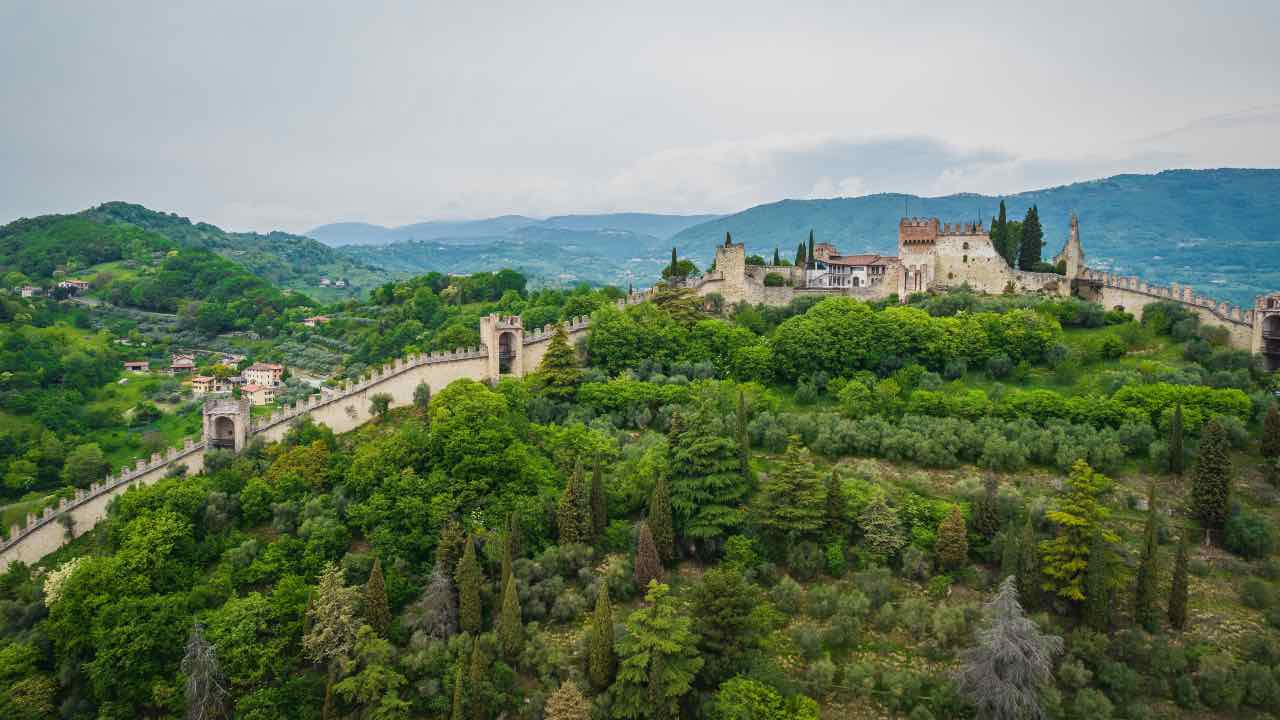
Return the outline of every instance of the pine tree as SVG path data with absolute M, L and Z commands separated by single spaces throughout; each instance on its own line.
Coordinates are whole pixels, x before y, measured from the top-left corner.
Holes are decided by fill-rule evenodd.
M 644 588 L 648 587 L 650 581 L 662 580 L 663 570 L 654 540 L 653 534 L 648 522 L 642 522 L 640 526 L 634 568 L 634 576 L 637 587 Z
M 678 610 L 671 598 L 667 597 L 668 586 L 655 583 L 648 586 L 645 604 L 629 615 L 626 624 L 628 631 L 618 642 L 619 665 L 616 680 L 611 689 L 614 716 L 620 718 L 680 718 L 680 703 L 692 689 L 692 684 L 704 662 L 697 649 L 697 635 L 691 630 L 692 618 Z
M 847 518 L 848 506 L 843 484 L 834 468 L 827 478 L 825 489 L 825 515 L 826 531 L 830 537 L 842 539 L 848 537 L 848 522 Z
M 580 543 L 591 543 L 592 529 L 589 500 L 582 481 L 580 465 L 575 465 L 574 471 L 566 484 L 557 508 L 557 525 L 560 545 Z
M 648 506 L 647 523 L 651 530 L 658 554 L 663 564 L 672 562 L 675 558 L 674 534 L 673 523 L 669 494 L 665 477 L 660 475 L 656 481 Z
M 1018 269 L 1029 271 L 1033 270 L 1042 262 L 1043 232 L 1038 216 L 1038 209 L 1034 205 L 1026 211 L 1021 230 L 1021 241 L 1018 259 Z
M 750 441 L 748 429 L 747 407 L 744 390 L 739 389 L 737 409 L 735 417 L 736 423 L 736 435 L 738 447 L 740 469 L 744 483 L 751 484 L 752 478 L 750 464 Z
M 1112 590 L 1114 574 L 1109 543 L 1104 539 L 1102 529 L 1094 531 L 1085 572 L 1084 585 L 1085 598 L 1084 605 L 1084 617 L 1087 624 L 1094 629 L 1103 632 L 1110 627 L 1112 616 Z
M 467 536 L 462 557 L 458 563 L 455 577 L 459 598 L 459 625 L 463 631 L 475 635 L 480 632 L 482 624 L 481 587 L 483 580 L 482 571 L 477 561 L 474 540 Z
M 965 565 L 968 559 L 968 542 L 966 524 L 959 506 L 953 506 L 949 515 L 940 522 L 937 532 L 937 539 L 935 549 L 938 560 L 942 567 L 951 570 L 957 569 Z
M 1168 447 L 1168 472 L 1181 476 L 1184 470 L 1185 459 L 1184 438 L 1184 425 L 1181 404 L 1177 403 L 1170 421 Z
M 582 371 L 579 367 L 576 352 L 569 343 L 567 332 L 562 324 L 556 324 L 544 355 L 535 374 L 535 381 L 542 395 L 556 401 L 567 402 L 572 400 L 582 379 Z
M 984 491 L 974 504 L 972 516 L 972 526 L 975 533 L 989 541 L 996 536 L 1000 529 L 1000 522 L 998 500 L 998 489 L 997 480 L 991 476 L 987 476 L 984 481 Z
M 1059 527 L 1054 538 L 1040 542 L 1041 572 L 1044 578 L 1042 589 L 1074 602 L 1083 602 L 1087 599 L 1086 580 L 1092 544 L 1096 535 L 1109 544 L 1118 542 L 1119 538 L 1102 526 L 1110 512 L 1098 499 L 1110 483 L 1106 477 L 1096 472 L 1083 460 L 1077 460 L 1068 476 L 1066 489 L 1045 516 Z
M 1228 441 L 1225 430 L 1216 419 L 1211 419 L 1204 426 L 1193 472 L 1191 493 L 1193 510 L 1196 517 L 1207 531 L 1221 527 L 1225 521 L 1229 502 L 1232 469 L 1228 451 Z
M 798 541 L 811 539 L 819 533 L 824 525 L 826 511 L 822 487 L 807 451 L 799 442 L 799 438 L 792 436 L 782 466 L 763 481 L 752 506 L 755 524 L 777 539 L 789 545 Z
M 1272 402 L 1268 406 L 1264 421 L 1261 442 L 1261 452 L 1263 457 L 1272 460 L 1280 458 L 1280 411 L 1277 407 L 1276 403 Z
M 603 486 L 601 465 L 598 458 L 594 464 L 590 490 L 590 510 L 593 542 L 599 539 L 603 534 L 608 524 L 608 518 L 606 496 Z
M 1159 625 L 1159 615 L 1156 598 L 1159 568 L 1157 537 L 1156 495 L 1154 482 L 1149 487 L 1147 517 L 1142 552 L 1135 582 L 1134 616 L 1136 622 L 1150 632 L 1157 632 Z
M 1188 583 L 1188 548 L 1185 529 L 1179 541 L 1172 578 L 1171 589 L 1168 604 L 1168 618 L 1171 626 L 1178 630 L 1184 630 L 1187 623 Z
M 859 515 L 858 522 L 869 550 L 882 561 L 889 560 L 905 543 L 902 528 L 896 511 L 888 505 L 884 495 L 881 493 L 874 496 Z
M 414 630 L 423 632 L 429 637 L 440 640 L 447 640 L 458 632 L 458 609 L 456 593 L 449 573 L 438 565 L 434 569 L 426 588 L 417 602 L 409 607 L 405 620 Z
M 503 595 L 502 608 L 498 628 L 498 639 L 504 658 L 510 662 L 514 662 L 519 656 L 523 648 L 524 634 L 520 603 L 513 575 L 506 581 Z
M 1004 579 L 998 593 L 984 609 L 986 622 L 977 635 L 978 645 L 961 653 L 961 667 L 958 673 L 958 689 L 977 709 L 977 717 L 993 720 L 1020 720 L 1046 717 L 1042 705 L 1042 693 L 1053 684 L 1053 658 L 1063 650 L 1063 640 L 1059 637 L 1043 634 L 1032 620 L 1027 618 L 1019 601 L 1014 578 Z
M 380 558 L 375 556 L 374 563 L 365 587 L 365 600 L 366 616 L 370 625 L 380 637 L 387 638 L 390 629 L 391 619 L 384 578 L 381 566 Z
M 606 690 L 612 682 L 616 668 L 616 657 L 614 649 L 614 632 L 611 606 L 608 591 L 608 585 L 604 578 L 598 580 L 599 588 L 591 628 L 588 664 L 588 676 L 593 687 L 598 691 Z
M 214 720 L 225 716 L 227 695 L 226 679 L 221 669 L 214 646 L 205 639 L 202 624 L 198 620 L 193 626 L 186 645 L 185 653 L 180 665 L 181 671 L 186 677 L 185 699 L 187 705 L 186 720 Z
M 576 684 L 566 679 L 546 700 L 543 713 L 545 720 L 590 720 L 591 714 L 591 706 Z
M 309 627 L 303 638 L 303 651 L 310 660 L 331 670 L 345 664 L 353 652 L 360 623 L 358 619 L 359 589 L 347 587 L 343 581 L 342 572 L 335 563 L 329 562 L 322 571 L 313 601 L 307 615 Z
M 718 402 L 707 388 L 695 392 L 690 405 L 682 414 L 682 420 L 668 445 L 671 506 L 683 537 L 712 546 L 740 525 L 743 518 L 743 507 L 748 489 L 741 472 L 739 450 L 725 416 L 719 411 Z
M 781 261 L 779 249 L 780 248 L 776 247 L 775 248 L 772 265 L 776 267 L 781 265 Z

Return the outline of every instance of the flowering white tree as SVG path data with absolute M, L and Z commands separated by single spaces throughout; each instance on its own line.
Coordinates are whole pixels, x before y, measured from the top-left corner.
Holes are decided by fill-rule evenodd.
M 977 645 L 963 652 L 957 678 L 960 691 L 972 701 L 978 710 L 978 717 L 993 720 L 1020 720 L 1045 718 L 1045 714 L 1040 704 L 1041 691 L 1051 682 L 1053 659 L 1063 648 L 1062 638 L 1042 633 L 1034 622 L 1026 617 L 1018 599 L 1018 593 L 1014 577 L 1010 576 L 1003 581 L 997 594 L 985 608 L 986 622 L 977 637 Z
M 85 557 L 77 557 L 65 563 L 47 575 L 43 585 L 45 607 L 51 607 L 60 599 L 63 588 L 66 582 L 80 565 Z

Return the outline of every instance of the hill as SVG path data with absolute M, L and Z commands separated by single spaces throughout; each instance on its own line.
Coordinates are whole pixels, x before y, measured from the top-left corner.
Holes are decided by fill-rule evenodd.
M 666 239 L 686 228 L 721 217 L 717 215 L 672 215 L 649 213 L 613 213 L 609 214 L 584 214 L 556 216 L 542 220 L 519 215 L 506 215 L 485 219 L 465 221 L 429 221 L 391 228 L 362 222 L 344 222 L 322 225 L 308 232 L 309 236 L 331 246 L 358 245 L 383 245 L 398 242 L 436 240 L 446 240 L 452 243 L 465 239 L 489 239 L 513 234 L 530 227 L 552 228 L 572 230 L 619 230 Z
M 1021 218 L 1029 206 L 1036 205 L 1046 234 L 1045 255 L 1056 253 L 1065 239 L 1070 212 L 1077 212 L 1090 266 L 1139 276 L 1164 284 L 1175 282 L 1190 284 L 1209 295 L 1248 304 L 1255 296 L 1280 287 L 1280 170 L 1221 169 L 1217 170 L 1171 170 L 1152 175 L 1129 174 L 1005 196 L 1009 218 Z M 930 198 L 901 194 L 878 194 L 863 197 L 784 201 L 762 205 L 683 230 L 672 238 L 675 245 L 702 264 L 710 260 L 715 246 L 728 230 L 752 252 L 771 254 L 775 246 L 788 255 L 813 229 L 819 241 L 831 242 L 848 251 L 896 252 L 897 222 L 904 213 L 914 216 L 936 216 L 948 222 L 981 219 L 988 224 L 1001 198 L 974 194 L 961 194 Z
M 207 249 L 235 262 L 255 275 L 281 287 L 301 291 L 320 299 L 329 300 L 363 296 L 369 289 L 391 278 L 384 269 L 356 260 L 311 238 L 279 232 L 265 234 L 228 232 L 210 223 L 195 223 L 177 214 L 154 211 L 140 205 L 121 202 L 110 202 L 78 214 L 85 219 L 106 226 L 130 225 L 157 233 L 179 246 Z M 319 282 L 322 277 L 346 279 L 348 284 L 346 288 L 321 287 Z

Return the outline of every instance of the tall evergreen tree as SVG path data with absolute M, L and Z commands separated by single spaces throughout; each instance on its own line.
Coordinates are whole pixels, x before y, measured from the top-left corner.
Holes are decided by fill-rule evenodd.
M 1264 419 L 1261 443 L 1261 452 L 1264 458 L 1273 460 L 1280 457 L 1280 410 L 1275 402 L 1270 402 Z
M 344 582 L 342 572 L 335 563 L 329 562 L 321 573 L 314 597 L 307 615 L 309 627 L 303 638 L 303 651 L 308 658 L 332 671 L 348 661 L 354 649 L 360 623 L 358 619 L 359 589 L 347 587 Z
M 822 486 L 806 449 L 800 443 L 799 438 L 792 436 L 782 466 L 762 482 L 753 504 L 754 523 L 777 540 L 788 545 L 803 540 L 810 540 L 820 533 L 824 524 L 826 511 Z
M 811 228 L 809 235 L 806 256 L 807 261 L 813 262 L 815 258 L 815 243 L 814 232 Z
M 886 561 L 895 555 L 905 543 L 901 524 L 896 511 L 888 505 L 884 493 L 879 493 L 872 498 L 859 515 L 858 522 L 869 550 L 882 561 Z
M 634 578 L 637 586 L 641 588 L 648 587 L 650 581 L 661 581 L 663 570 L 654 541 L 652 530 L 647 522 L 641 522 L 640 524 L 634 568 Z
M 731 236 L 730 232 L 726 231 L 725 236 L 724 247 L 730 247 L 732 243 Z
M 413 399 L 413 403 L 415 407 L 424 418 L 429 418 L 429 412 L 431 396 L 431 390 L 429 385 L 425 382 L 421 382 L 414 388 Z
M 467 537 L 462 556 L 458 563 L 455 577 L 459 598 L 459 624 L 462 630 L 476 636 L 482 628 L 481 586 L 483 582 L 482 572 L 476 557 L 475 545 L 472 537 Z
M 486 705 L 488 700 L 485 693 L 490 663 L 478 636 L 472 642 L 468 678 L 467 682 L 469 715 L 472 720 L 488 720 L 489 716 Z
M 1044 578 L 1043 589 L 1073 602 L 1082 603 L 1087 599 L 1086 568 L 1093 553 L 1091 547 L 1096 535 L 1109 544 L 1117 543 L 1119 538 L 1102 526 L 1110 512 L 1098 499 L 1109 485 L 1109 480 L 1092 469 L 1083 459 L 1074 464 L 1067 480 L 1067 488 L 1045 516 L 1059 527 L 1055 537 L 1040 543 L 1041 559 L 1041 573 Z
M 457 599 L 451 575 L 438 565 L 433 570 L 431 577 L 419 600 L 409 607 L 406 622 L 416 630 L 424 633 L 429 637 L 440 640 L 447 640 L 458 632 L 458 610 Z
M 675 280 L 679 271 L 677 249 L 673 245 L 671 252 L 671 256 L 670 271 L 669 275 L 670 279 Z
M 547 699 L 544 705 L 543 714 L 545 720 L 591 720 L 591 705 L 574 682 L 569 680 L 564 680 L 560 685 Z
M 1022 602 L 1028 607 L 1034 608 L 1038 606 L 1041 596 L 1040 581 L 1040 568 L 1038 548 L 1035 529 L 1032 516 L 1029 512 L 1018 537 L 1017 584 Z
M 503 544 L 503 553 L 501 569 L 501 582 L 505 585 L 513 576 L 513 569 L 518 533 L 517 519 L 514 513 L 508 513 L 506 518 L 504 531 L 502 540 Z
M 590 511 L 593 534 L 593 541 L 598 540 L 603 534 L 608 524 L 607 502 L 603 485 L 601 465 L 599 459 L 594 462 L 590 491 Z
M 655 483 L 653 492 L 650 497 L 646 522 L 652 532 L 657 552 L 662 563 L 670 563 L 675 559 L 674 528 L 668 488 L 665 476 L 659 475 Z
M 1150 632 L 1157 632 L 1159 625 L 1159 613 L 1156 600 L 1159 566 L 1157 535 L 1156 494 L 1154 482 L 1149 488 L 1147 514 L 1142 551 L 1135 584 L 1134 613 L 1135 621 Z
M 750 442 L 747 417 L 747 406 L 744 392 L 739 388 L 737 409 L 735 414 L 736 426 L 736 435 L 738 447 L 740 469 L 744 483 L 749 486 L 752 481 L 750 462 Z
M 1016 259 L 1010 256 L 1007 240 L 1007 217 L 1005 204 L 1002 199 L 999 206 L 999 216 L 993 220 L 989 233 L 990 239 L 994 248 L 1005 260 L 1012 267 L 1016 267 Z
M 1084 619 L 1089 626 L 1101 632 L 1105 631 L 1110 627 L 1112 616 L 1114 573 L 1112 562 L 1110 544 L 1104 537 L 1101 528 L 1094 531 L 1090 545 L 1088 560 L 1084 575 Z
M 560 544 L 590 543 L 592 535 L 592 523 L 590 513 L 590 501 L 587 490 L 583 484 L 580 465 L 575 465 L 574 471 L 568 480 L 557 508 L 557 524 Z
M 677 527 L 683 537 L 712 547 L 740 525 L 743 515 L 742 509 L 748 489 L 741 472 L 739 450 L 715 397 L 703 390 L 693 398 L 690 408 L 683 413 L 679 431 L 669 444 L 669 461 L 671 505 L 676 514 Z
M 1021 229 L 1021 240 L 1018 258 L 1018 267 L 1023 270 L 1032 271 L 1042 262 L 1043 232 L 1039 219 L 1037 206 L 1033 205 L 1026 213 Z
M 509 662 L 514 662 L 520 655 L 523 648 L 524 632 L 520 603 L 514 576 L 507 578 L 503 594 L 502 607 L 497 630 L 499 643 L 503 657 Z
M 678 611 L 671 598 L 667 597 L 668 586 L 656 583 L 649 586 L 645 604 L 629 615 L 626 623 L 628 631 L 618 642 L 619 664 L 617 678 L 611 690 L 614 717 L 626 720 L 642 718 L 679 718 L 681 701 L 692 689 L 692 684 L 704 662 L 696 647 L 697 637 L 691 629 L 692 618 Z
M 1225 429 L 1216 419 L 1210 419 L 1203 428 L 1192 479 L 1192 502 L 1194 514 L 1206 531 L 1221 528 L 1225 521 L 1229 502 L 1232 468 L 1228 452 L 1228 440 Z
M 445 520 L 440 531 L 440 536 L 436 547 L 435 566 L 451 576 L 454 571 L 461 556 L 467 537 L 462 527 L 458 521 L 452 517 Z
M 459 659 L 456 674 L 451 707 L 450 720 L 466 720 L 466 689 L 465 685 L 466 679 L 461 659 Z
M 612 682 L 616 668 L 616 657 L 614 647 L 614 630 L 607 582 L 602 578 L 598 581 L 599 589 L 591 626 L 588 662 L 588 676 L 593 687 L 598 691 L 606 690 Z
M 1043 634 L 1032 620 L 1027 618 L 1019 601 L 1014 578 L 1005 578 L 993 600 L 984 608 L 985 624 L 977 634 L 978 644 L 960 654 L 961 667 L 958 673 L 958 690 L 977 707 L 978 717 L 993 720 L 1021 720 L 1046 717 L 1042 705 L 1044 692 L 1053 684 L 1053 658 L 1062 651 L 1063 643 L 1060 637 Z
M 780 248 L 776 247 L 775 248 L 772 265 L 776 267 L 781 265 L 781 261 L 779 249 Z
M 984 480 L 983 492 L 974 504 L 971 524 L 975 533 L 989 541 L 994 538 L 1000 530 L 1000 521 L 998 499 L 998 486 L 996 478 L 988 475 Z
M 1168 446 L 1168 471 L 1176 475 L 1182 475 L 1185 465 L 1184 430 L 1184 424 L 1181 404 L 1177 403 L 1170 420 Z
M 962 513 L 958 505 L 953 505 L 950 514 L 939 523 L 935 550 L 940 565 L 949 570 L 958 569 L 967 563 L 969 550 L 966 524 Z
M 842 539 L 848 537 L 848 503 L 843 484 L 834 468 L 831 473 L 828 474 L 825 487 L 825 515 L 826 531 L 830 537 Z
M 226 679 L 221 669 L 215 647 L 205 639 L 202 624 L 198 621 L 193 624 L 180 666 L 182 672 L 186 677 L 186 690 L 185 695 L 187 720 L 216 720 L 225 717 L 227 695 Z
M 1184 630 L 1187 622 L 1188 584 L 1188 546 L 1185 529 L 1180 537 L 1174 567 L 1168 604 L 1168 618 L 1171 626 L 1178 630 Z
M 386 638 L 390 630 L 391 618 L 384 578 L 379 557 L 375 556 L 371 572 L 367 581 L 364 594 L 366 617 L 370 625 L 380 637 Z
M 801 268 L 805 267 L 806 261 L 805 244 L 801 242 L 797 249 L 794 266 Z
M 557 401 L 566 402 L 572 400 L 582 377 L 582 372 L 578 365 L 577 353 L 569 344 L 567 332 L 562 324 L 556 323 L 551 338 L 534 378 L 540 392 L 547 397 Z

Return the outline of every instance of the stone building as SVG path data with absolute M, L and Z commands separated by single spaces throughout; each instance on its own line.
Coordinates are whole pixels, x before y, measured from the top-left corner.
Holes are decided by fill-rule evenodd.
M 274 387 L 282 382 L 284 366 L 280 364 L 256 362 L 245 369 L 242 374 L 246 382 L 263 386 Z

